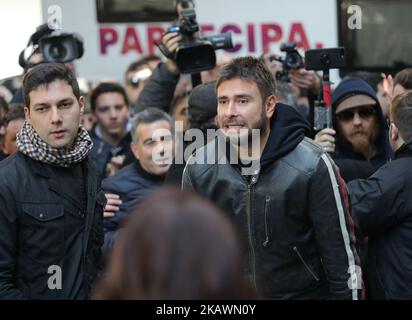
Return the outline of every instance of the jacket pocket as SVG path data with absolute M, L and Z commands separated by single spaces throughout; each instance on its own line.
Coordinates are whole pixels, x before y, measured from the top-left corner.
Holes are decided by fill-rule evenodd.
M 299 259 L 302 263 L 309 274 L 318 282 L 321 280 L 319 278 L 315 273 L 309 266 L 306 262 L 296 246 L 294 246 L 293 249 L 298 257 Z
M 64 254 L 64 208 L 62 204 L 38 203 L 23 203 L 22 208 L 23 214 L 21 228 L 21 242 L 24 253 L 29 258 L 42 265 L 50 265 L 59 261 Z
M 44 204 L 46 203 L 36 204 L 31 203 L 29 204 L 24 204 L 23 202 L 22 207 L 23 212 L 36 220 L 40 222 L 46 222 L 54 220 L 64 216 L 64 212 L 63 206 L 59 204 Z

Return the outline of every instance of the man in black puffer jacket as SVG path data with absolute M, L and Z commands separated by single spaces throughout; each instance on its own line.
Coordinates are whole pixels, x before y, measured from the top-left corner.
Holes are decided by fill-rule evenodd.
M 395 98 L 390 107 L 390 122 L 389 137 L 392 148 L 395 152 L 395 159 L 382 167 L 366 180 L 354 180 L 348 184 L 354 216 L 358 220 L 360 229 L 363 235 L 369 237 L 369 246 L 367 264 L 368 271 L 367 282 L 367 297 L 373 299 L 412 299 L 412 289 L 411 285 L 412 271 L 410 267 L 412 263 L 412 158 L 412 91 Z
M 291 107 L 276 103 L 276 84 L 270 72 L 261 60 L 249 57 L 235 59 L 223 68 L 217 83 L 217 121 L 224 138 L 217 137 L 189 159 L 183 175 L 183 188 L 192 188 L 212 200 L 225 211 L 234 221 L 243 245 L 245 271 L 252 283 L 263 296 L 276 299 L 359 299 L 358 290 L 361 286 L 359 277 L 359 263 L 355 249 L 352 220 L 349 214 L 346 188 L 333 163 L 321 147 L 305 136 L 309 131 L 309 126 L 300 114 Z

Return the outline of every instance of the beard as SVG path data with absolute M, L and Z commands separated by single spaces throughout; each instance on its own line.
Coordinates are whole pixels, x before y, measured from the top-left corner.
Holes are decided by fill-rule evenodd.
M 258 119 L 249 125 L 251 126 L 242 128 L 239 132 L 232 131 L 230 130 L 225 133 L 226 140 L 234 140 L 234 141 L 238 140 L 238 143 L 251 143 L 253 139 L 256 139 L 256 129 L 259 133 L 259 137 L 265 134 L 267 130 L 265 126 L 265 119 L 266 115 L 264 109 L 262 109 L 259 119 Z M 244 126 L 246 122 L 242 118 L 233 117 L 229 118 L 225 118 L 219 121 L 219 128 L 223 130 L 225 126 L 229 123 L 233 125 L 238 124 Z
M 357 153 L 363 154 L 363 155 L 368 153 L 370 149 L 373 144 L 373 140 L 369 135 L 369 137 L 364 134 L 361 135 L 351 136 L 350 140 L 352 145 L 353 150 Z
M 248 133 L 247 136 L 240 137 L 240 143 L 251 145 L 258 137 L 260 141 L 260 139 L 266 132 L 267 131 L 264 124 L 265 117 L 265 113 L 262 109 L 262 111 L 258 120 L 251 124 L 251 128 L 248 129 Z M 256 135 L 256 130 L 259 130 L 257 131 L 258 135 Z
M 370 132 L 360 129 L 354 130 L 350 135 L 348 140 L 352 147 L 354 152 L 358 153 L 363 155 L 365 159 L 369 160 L 374 154 L 377 148 L 378 141 L 379 135 L 379 129 L 377 125 L 371 128 Z
M 253 159 L 259 158 L 261 154 L 261 140 L 268 130 L 267 126 L 265 126 L 266 114 L 263 107 L 259 117 L 259 118 L 249 124 L 240 117 L 236 117 L 224 118 L 218 121 L 220 131 L 224 136 L 224 140 L 227 142 L 239 152 L 236 157 L 243 163 L 244 161 L 249 162 Z M 229 124 L 242 126 L 243 128 L 238 131 L 233 130 L 224 131 L 225 126 Z

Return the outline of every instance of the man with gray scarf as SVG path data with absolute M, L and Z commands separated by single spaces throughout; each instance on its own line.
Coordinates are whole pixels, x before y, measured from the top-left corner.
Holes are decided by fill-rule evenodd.
M 104 193 L 99 190 L 95 169 L 88 155 L 92 147 L 92 142 L 86 130 L 79 126 L 80 116 L 84 109 L 84 99 L 80 94 L 79 86 L 73 73 L 62 64 L 54 63 L 44 63 L 35 67 L 24 76 L 23 83 L 26 121 L 17 136 L 18 151 L 0 163 L 0 299 L 88 299 L 91 286 L 99 271 L 101 258 L 101 245 L 103 240 L 102 215 L 106 200 Z

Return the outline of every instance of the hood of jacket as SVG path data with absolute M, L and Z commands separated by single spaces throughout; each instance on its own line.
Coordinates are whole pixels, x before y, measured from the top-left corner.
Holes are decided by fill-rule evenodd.
M 389 144 L 386 121 L 385 121 L 379 101 L 373 88 L 369 84 L 362 80 L 357 78 L 349 78 L 342 81 L 337 87 L 332 94 L 332 109 L 333 119 L 335 116 L 337 107 L 341 102 L 350 97 L 361 94 L 371 97 L 377 103 L 374 105 L 379 123 L 379 133 L 377 145 L 377 153 L 371 160 L 372 165 L 377 168 L 385 163 L 394 156 Z M 335 158 L 347 158 L 352 159 L 365 160 L 362 155 L 359 154 L 354 151 L 350 143 L 344 139 L 337 138 L 336 145 Z M 335 128 L 338 131 L 337 125 Z
M 292 151 L 305 137 L 310 135 L 310 125 L 306 120 L 297 110 L 290 106 L 279 103 L 276 106 L 275 111 L 271 119 L 270 129 L 270 133 L 262 154 L 261 161 L 261 166 L 271 163 Z

